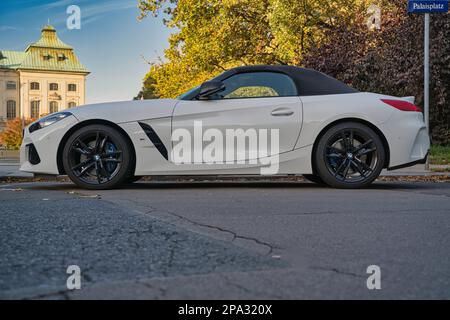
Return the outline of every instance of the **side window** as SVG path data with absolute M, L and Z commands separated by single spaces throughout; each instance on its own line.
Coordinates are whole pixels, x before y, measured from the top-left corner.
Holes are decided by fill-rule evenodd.
M 297 91 L 296 86 L 291 78 L 285 74 L 273 72 L 253 72 L 251 73 L 243 73 L 235 75 L 223 81 L 226 87 L 225 91 L 220 93 L 220 98 L 227 99 L 252 98 L 275 97 L 297 96 Z

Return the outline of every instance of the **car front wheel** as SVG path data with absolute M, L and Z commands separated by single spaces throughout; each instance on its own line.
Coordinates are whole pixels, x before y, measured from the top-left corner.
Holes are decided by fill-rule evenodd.
M 88 189 L 110 189 L 120 186 L 125 179 L 130 176 L 132 153 L 128 142 L 120 132 L 113 128 L 105 125 L 88 125 L 77 130 L 70 136 L 63 150 L 63 163 L 65 171 L 71 180 L 80 187 Z
M 383 144 L 379 136 L 370 128 L 363 124 L 355 122 L 345 122 L 332 127 L 322 135 L 315 149 L 314 159 L 316 172 L 319 176 L 327 185 L 337 188 L 359 188 L 367 186 L 373 182 L 379 175 L 384 166 L 385 160 L 385 152 Z

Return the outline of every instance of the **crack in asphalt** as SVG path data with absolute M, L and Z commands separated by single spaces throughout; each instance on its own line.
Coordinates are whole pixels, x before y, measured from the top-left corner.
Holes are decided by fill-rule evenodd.
M 366 277 L 362 275 L 350 272 L 340 270 L 336 268 L 332 267 L 311 267 L 312 271 L 313 270 L 323 271 L 336 273 L 338 274 L 350 276 L 359 278 L 363 278 L 365 279 Z
M 315 212 L 293 213 L 284 213 L 278 215 L 280 216 L 298 216 L 319 215 L 344 215 L 353 214 L 356 212 L 352 211 L 325 211 L 321 212 Z M 409 213 L 412 211 L 409 209 L 396 209 L 392 210 L 382 210 L 382 213 Z M 419 210 L 422 212 L 436 212 L 436 209 L 428 209 L 424 208 Z M 374 212 L 375 213 L 379 213 L 379 211 L 373 210 L 365 210 L 365 212 L 370 213 Z
M 410 193 L 421 195 L 429 196 L 446 197 L 450 197 L 450 194 L 439 194 L 423 192 L 418 192 L 403 190 L 398 190 L 398 191 L 406 193 Z
M 321 212 L 310 212 L 292 213 L 286 213 L 278 214 L 281 216 L 294 216 L 311 215 L 318 215 L 339 214 L 339 212 L 325 211 Z
M 147 207 L 152 208 L 143 214 L 150 214 L 154 212 L 161 212 L 166 213 L 173 216 L 177 218 L 188 222 L 196 226 L 213 229 L 225 233 L 232 235 L 231 243 L 238 239 L 246 240 L 248 241 L 252 241 L 259 245 L 267 247 L 268 251 L 265 255 L 270 255 L 276 247 L 269 243 L 260 240 L 256 238 L 240 235 L 233 231 L 220 227 L 203 223 L 198 222 L 171 211 L 166 210 L 162 210 L 149 206 Z
M 164 271 L 163 270 L 163 275 L 167 278 L 173 265 L 174 257 L 176 249 L 178 249 L 178 240 L 172 240 L 172 236 L 173 237 L 177 234 L 173 233 L 167 234 L 168 233 L 164 233 L 161 235 L 165 236 L 165 239 L 168 243 L 170 239 L 171 246 L 170 244 L 170 250 L 167 264 Z
M 161 299 L 165 297 L 166 297 L 167 292 L 166 291 L 163 287 L 155 286 L 154 286 L 149 283 L 141 281 L 139 281 L 135 282 L 146 287 L 150 289 L 155 290 L 155 289 L 159 291 L 161 295 L 162 296 L 157 298 L 157 299 Z
M 69 291 L 67 290 L 62 290 L 58 291 L 52 292 L 36 295 L 29 297 L 28 297 L 23 300 L 30 300 L 45 299 L 57 296 L 61 296 L 65 299 L 63 300 L 71 300 L 69 294 L 68 295 Z
M 250 294 L 251 297 L 255 296 L 259 296 L 257 295 L 260 294 L 260 292 L 256 290 L 252 290 L 249 288 L 237 283 L 233 281 L 228 277 L 224 274 L 221 275 L 221 276 L 225 281 L 227 286 L 228 285 L 234 287 L 246 293 Z M 283 299 L 283 297 L 274 293 L 270 293 L 274 300 L 275 299 Z
M 211 229 L 215 230 L 232 235 L 231 243 L 237 239 L 251 241 L 259 245 L 266 247 L 268 250 L 265 255 L 270 255 L 274 250 L 279 248 L 267 242 L 258 239 L 253 237 L 249 237 L 237 234 L 236 232 L 218 226 L 202 223 L 196 221 L 183 216 L 175 212 L 167 210 L 155 208 L 146 204 L 140 204 L 140 205 L 150 209 L 144 212 L 137 210 L 133 210 L 137 213 L 142 214 L 149 215 L 154 212 L 158 212 L 167 214 L 175 217 L 180 220 L 183 220 L 193 225 L 197 226 Z M 98 198 L 102 201 L 117 205 L 114 201 L 103 199 L 105 198 Z

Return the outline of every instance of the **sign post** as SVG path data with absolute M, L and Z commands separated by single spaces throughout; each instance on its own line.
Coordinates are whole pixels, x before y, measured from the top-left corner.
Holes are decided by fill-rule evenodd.
M 429 85 L 430 81 L 429 76 L 429 67 L 430 63 L 429 50 L 429 41 L 430 33 L 429 35 L 430 23 L 430 14 L 425 12 L 424 23 L 424 117 L 426 125 L 427 131 L 430 134 L 429 119 Z
M 429 93 L 430 75 L 430 57 L 429 52 L 430 30 L 430 13 L 444 13 L 448 12 L 449 8 L 449 0 L 408 0 L 408 13 L 424 13 L 424 118 L 428 134 L 430 134 L 429 113 L 430 108 L 429 103 L 430 97 Z M 429 162 L 428 159 L 425 166 L 425 170 L 429 170 Z

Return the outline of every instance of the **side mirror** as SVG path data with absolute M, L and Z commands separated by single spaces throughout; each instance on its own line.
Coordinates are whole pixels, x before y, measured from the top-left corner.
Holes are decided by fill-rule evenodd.
M 197 99 L 202 100 L 208 100 L 210 96 L 225 90 L 225 85 L 223 82 L 219 81 L 208 81 L 206 82 L 205 82 L 201 85 L 199 95 L 198 93 Z

